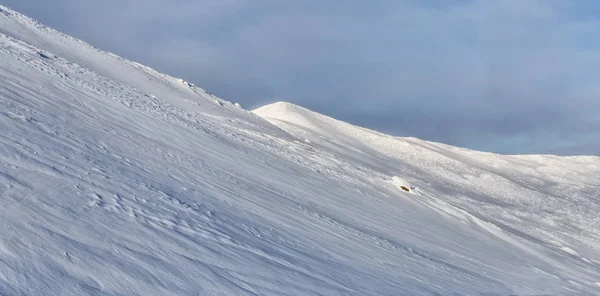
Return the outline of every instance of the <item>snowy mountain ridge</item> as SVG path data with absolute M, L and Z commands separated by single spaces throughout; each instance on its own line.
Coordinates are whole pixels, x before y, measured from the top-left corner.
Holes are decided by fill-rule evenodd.
M 409 138 L 393 137 L 348 124 L 288 103 L 271 104 L 250 112 L 213 96 L 190 83 L 105 52 L 49 28 L 0 5 L 0 274 L 0 295 L 484 295 L 594 295 L 600 293 L 600 157 L 502 156 Z

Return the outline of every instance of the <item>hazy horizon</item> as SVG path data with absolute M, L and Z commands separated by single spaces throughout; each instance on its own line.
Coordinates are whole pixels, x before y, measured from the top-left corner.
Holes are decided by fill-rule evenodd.
M 0 0 L 0 3 L 32 17 L 49 26 L 90 43 L 95 46 L 192 82 L 225 99 L 251 109 L 277 101 L 288 101 L 341 120 L 397 136 L 410 136 L 478 150 L 510 154 L 600 155 L 600 101 L 597 97 L 599 52 L 600 4 L 593 1 L 466 1 L 348 1 L 341 4 L 330 1 L 311 1 L 295 2 L 223 0 L 169 2 L 165 0 L 90 1 L 62 0 L 49 2 L 36 0 Z

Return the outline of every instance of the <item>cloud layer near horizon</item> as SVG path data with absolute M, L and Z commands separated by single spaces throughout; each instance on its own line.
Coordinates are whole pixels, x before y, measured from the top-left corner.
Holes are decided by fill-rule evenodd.
M 396 135 L 417 137 L 472 148 L 507 153 L 600 154 L 600 101 L 598 97 L 600 72 L 600 5 L 593 1 L 543 0 L 360 1 L 190 0 L 102 0 L 0 0 L 4 4 L 35 18 L 57 29 L 85 40 L 97 46 L 194 82 L 227 100 L 236 101 L 249 108 L 280 100 L 293 102 L 339 119 Z

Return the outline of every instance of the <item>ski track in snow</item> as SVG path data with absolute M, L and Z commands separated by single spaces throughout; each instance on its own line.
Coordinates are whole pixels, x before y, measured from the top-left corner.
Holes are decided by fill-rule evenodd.
M 0 263 L 0 295 L 508 295 L 600 295 L 600 161 L 599 157 L 501 156 L 409 138 L 396 138 L 350 125 L 287 103 L 276 103 L 251 112 L 216 97 L 187 82 L 99 50 L 0 6 Z M 416 186 L 412 194 L 405 193 L 391 181 L 396 175 Z

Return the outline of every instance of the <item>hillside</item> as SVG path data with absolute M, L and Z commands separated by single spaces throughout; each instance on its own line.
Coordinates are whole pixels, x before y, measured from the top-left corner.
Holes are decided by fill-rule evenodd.
M 105 52 L 49 28 L 0 5 L 0 260 L 0 295 L 345 295 L 520 294 L 592 295 L 600 293 L 600 178 L 600 157 L 507 156 L 484 153 L 411 138 L 397 138 L 350 125 L 288 103 L 277 103 L 249 112 L 190 83 Z

